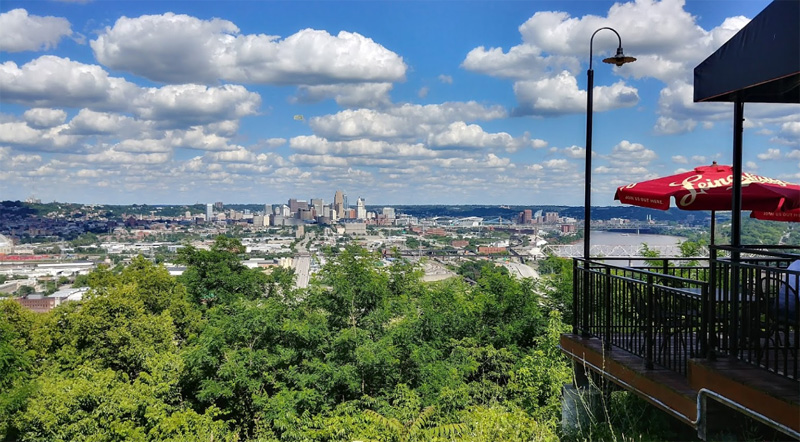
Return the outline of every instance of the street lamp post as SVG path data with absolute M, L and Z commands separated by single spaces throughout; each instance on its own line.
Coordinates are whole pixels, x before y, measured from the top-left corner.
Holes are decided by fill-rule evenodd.
M 621 44 L 621 38 L 618 32 L 612 28 L 608 27 L 601 27 L 594 32 L 590 39 L 590 46 L 589 67 L 587 71 L 587 105 L 585 159 L 585 186 L 584 243 L 584 284 L 583 291 L 589 290 L 589 274 L 588 272 L 590 253 L 591 197 L 592 139 L 593 90 L 593 79 L 594 73 L 592 67 L 592 56 L 593 38 L 600 30 L 609 30 L 615 33 L 618 38 L 619 43 L 615 56 L 604 59 L 603 62 L 618 66 L 635 61 L 636 58 L 624 56 Z M 584 327 L 588 321 L 588 303 L 585 303 L 583 311 L 585 320 Z M 584 300 L 588 301 L 588 296 L 584 296 Z

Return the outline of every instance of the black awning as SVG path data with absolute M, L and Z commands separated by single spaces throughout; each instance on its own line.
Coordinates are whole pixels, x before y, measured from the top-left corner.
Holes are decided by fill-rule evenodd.
M 715 101 L 732 102 L 737 95 L 742 102 L 787 103 L 800 103 L 800 0 L 775 0 L 727 42 L 694 69 L 694 102 L 710 102 Z

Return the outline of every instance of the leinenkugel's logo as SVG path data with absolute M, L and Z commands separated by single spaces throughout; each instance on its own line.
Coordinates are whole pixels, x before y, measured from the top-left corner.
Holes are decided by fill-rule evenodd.
M 708 190 L 725 187 L 727 191 L 731 189 L 733 181 L 733 175 L 713 180 L 706 178 L 701 174 L 686 177 L 682 182 L 674 182 L 669 184 L 670 187 L 682 187 L 688 191 L 679 201 L 679 206 L 686 207 L 695 202 L 698 194 L 706 194 Z M 751 184 L 771 184 L 786 187 L 790 183 L 781 180 L 765 177 L 744 172 L 742 175 L 742 187 L 746 187 Z

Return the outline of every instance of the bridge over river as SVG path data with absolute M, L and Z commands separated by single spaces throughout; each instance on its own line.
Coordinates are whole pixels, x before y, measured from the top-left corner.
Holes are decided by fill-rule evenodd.
M 591 256 L 602 257 L 620 257 L 624 258 L 633 257 L 641 257 L 645 247 L 641 244 L 626 244 L 624 245 L 592 245 L 590 249 Z M 583 257 L 583 244 L 572 244 L 570 245 L 546 245 L 541 250 L 546 254 L 551 253 L 557 256 L 567 258 Z M 657 252 L 659 257 L 671 258 L 676 257 L 681 257 L 681 250 L 677 244 L 672 244 L 668 245 L 647 245 L 648 250 Z M 707 256 L 708 252 L 707 248 L 703 248 L 701 252 L 702 256 Z

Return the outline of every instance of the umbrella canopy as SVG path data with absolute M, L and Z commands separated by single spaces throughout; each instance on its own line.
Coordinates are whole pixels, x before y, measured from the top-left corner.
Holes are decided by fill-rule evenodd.
M 800 209 L 793 209 L 795 210 L 781 211 L 776 212 L 772 211 L 768 212 L 756 211 L 751 212 L 751 218 L 763 220 L 777 221 L 794 222 L 800 222 Z
M 644 207 L 666 210 L 670 207 L 670 198 L 674 196 L 676 207 L 685 210 L 732 210 L 732 191 L 733 175 L 732 166 L 714 164 L 698 167 L 691 171 L 619 187 L 616 192 L 615 199 L 623 203 Z M 800 208 L 800 185 L 744 172 L 742 176 L 742 209 L 766 212 L 779 212 Z

